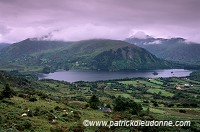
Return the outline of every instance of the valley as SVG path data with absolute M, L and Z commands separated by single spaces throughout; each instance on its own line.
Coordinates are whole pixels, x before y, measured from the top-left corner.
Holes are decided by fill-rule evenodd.
M 85 1 L 81 0 L 0 0 L 0 97 L 0 132 L 200 132 L 200 31 L 198 27 L 200 27 L 200 0 L 125 0 L 89 0 Z
M 0 91 L 5 90 L 6 84 L 9 84 L 9 87 L 15 92 L 8 98 L 1 94 L 0 107 L 0 126 L 1 130 L 36 131 L 57 131 L 61 132 L 68 131 L 127 131 L 183 131 L 200 131 L 200 124 L 199 120 L 200 112 L 199 106 L 200 100 L 199 96 L 200 90 L 200 78 L 196 72 L 187 77 L 153 78 L 137 78 L 131 79 L 111 80 L 91 82 L 85 82 L 81 81 L 72 83 L 47 79 L 43 80 L 37 80 L 30 74 L 16 74 L 5 72 L 0 72 Z M 112 128 L 104 127 L 86 127 L 82 125 L 83 120 L 87 120 L 103 120 L 107 121 L 118 120 L 170 120 L 174 121 L 181 120 L 187 120 L 191 121 L 191 127 L 110 127 Z M 124 110 L 118 108 L 119 105 L 123 105 L 123 103 L 127 103 L 130 101 L 135 102 L 138 107 L 135 106 L 130 109 L 128 106 Z M 106 107 L 111 109 L 111 112 L 105 112 L 100 110 L 97 106 Z M 98 99 L 93 104 L 91 99 L 95 97 Z M 26 112 L 25 116 L 21 115 Z M 117 100 L 122 102 L 118 103 Z
M 0 50 L 0 105 L 0 128 L 5 131 L 44 131 L 59 132 L 70 131 L 74 132 L 83 131 L 146 131 L 189 131 L 200 131 L 200 125 L 199 119 L 200 113 L 199 104 L 200 82 L 200 77 L 198 71 L 182 69 L 188 67 L 193 68 L 194 65 L 183 64 L 158 58 L 146 50 L 135 45 L 122 41 L 117 40 L 97 39 L 71 42 L 55 41 L 49 41 L 30 39 L 25 40 L 5 47 Z M 191 127 L 111 127 L 111 128 L 103 126 L 99 127 L 87 127 L 83 125 L 83 120 L 89 120 L 93 121 L 98 120 L 112 121 L 121 120 L 143 120 L 147 121 L 158 120 L 166 120 L 175 121 L 180 120 L 187 121 L 191 121 Z M 39 78 L 38 75 L 45 76 Z

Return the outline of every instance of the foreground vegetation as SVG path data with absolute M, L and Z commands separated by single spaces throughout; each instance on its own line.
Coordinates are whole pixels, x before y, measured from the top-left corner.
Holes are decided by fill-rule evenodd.
M 0 90 L 1 94 L 0 99 L 0 130 L 5 131 L 29 131 L 33 132 L 44 131 L 60 132 L 65 131 L 72 131 L 76 132 L 83 131 L 134 131 L 142 131 L 146 132 L 151 131 L 157 132 L 164 131 L 188 131 L 200 131 L 200 83 L 198 73 L 199 72 L 193 73 L 191 77 L 183 78 L 178 78 L 174 77 L 170 78 L 158 78 L 154 79 L 150 78 L 141 78 L 121 80 L 100 81 L 94 82 L 80 82 L 70 83 L 61 81 L 49 80 L 37 80 L 32 74 L 27 74 L 0 72 Z M 191 121 L 191 127 L 110 127 L 86 127 L 82 125 L 84 119 L 93 120 L 103 120 L 107 121 L 116 120 L 170 120 L 174 121 L 187 120 Z M 98 108 L 100 107 L 108 108 L 105 111 Z

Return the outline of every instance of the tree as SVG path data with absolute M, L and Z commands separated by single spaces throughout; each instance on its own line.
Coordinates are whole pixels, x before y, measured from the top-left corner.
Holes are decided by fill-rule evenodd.
M 10 98 L 14 95 L 14 91 L 12 90 L 8 84 L 7 83 L 4 89 L 1 94 L 2 98 Z
M 51 72 L 51 68 L 46 66 L 42 69 L 42 71 L 43 73 L 48 74 Z
M 148 116 L 150 112 L 150 107 L 148 105 L 147 112 Z
M 158 103 L 156 102 L 154 102 L 153 105 L 154 107 L 158 107 Z
M 97 107 L 100 103 L 99 98 L 95 95 L 94 95 L 90 98 L 89 103 L 91 108 L 96 109 L 97 109 Z
M 141 104 L 139 104 L 128 98 L 123 98 L 125 97 L 118 96 L 114 101 L 114 110 L 117 111 L 128 111 L 132 114 L 138 114 L 142 109 L 142 108 Z
M 64 68 L 64 70 L 68 71 L 69 70 L 69 66 L 67 65 L 65 65 Z

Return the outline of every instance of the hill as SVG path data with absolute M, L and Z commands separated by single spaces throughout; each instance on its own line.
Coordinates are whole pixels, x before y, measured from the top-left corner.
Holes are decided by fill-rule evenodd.
M 148 37 L 150 38 L 143 39 L 133 38 L 129 38 L 124 41 L 126 41 L 133 44 L 137 44 L 136 45 L 146 49 L 147 50 L 158 57 L 161 58 L 168 60 L 175 61 L 182 63 L 200 65 L 200 55 L 199 57 L 200 51 L 200 44 L 190 42 L 186 42 L 186 40 L 182 38 L 173 38 L 169 39 L 157 38 Z
M 0 43 L 0 51 L 4 48 L 10 45 L 6 43 Z
M 36 66 L 45 67 L 49 67 L 52 69 L 58 69 L 62 68 L 69 69 L 78 69 L 101 70 L 105 70 L 114 71 L 125 70 L 148 69 L 165 68 L 169 68 L 173 66 L 167 61 L 162 60 L 153 55 L 144 49 L 139 47 L 135 45 L 132 45 L 126 42 L 117 40 L 98 39 L 73 42 L 44 41 L 41 41 L 28 39 L 21 42 L 12 45 L 8 47 L 3 49 L 0 55 L 1 62 L 7 65 L 18 66 L 25 67 Z
M 27 39 L 20 42 L 16 43 L 15 43 L 10 46 L 7 47 L 3 49 L 1 55 L 10 59 L 16 59 L 14 58 L 22 57 L 30 55 L 35 54 L 46 51 L 46 52 L 50 50 L 54 50 L 58 48 L 62 48 L 62 46 L 66 45 L 66 42 L 54 41 L 42 41 L 31 39 Z

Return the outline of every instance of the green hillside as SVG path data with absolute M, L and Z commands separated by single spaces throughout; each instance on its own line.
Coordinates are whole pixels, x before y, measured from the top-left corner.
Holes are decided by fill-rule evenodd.
M 61 48 L 67 44 L 66 42 L 54 41 L 40 41 L 28 39 L 22 41 L 21 42 L 15 43 L 10 46 L 7 47 L 3 49 L 2 50 L 1 56 L 6 57 L 10 59 L 15 59 L 19 57 L 23 57 L 42 52 L 50 50 L 54 50 L 58 48 Z
M 67 69 L 79 69 L 102 70 L 116 71 L 123 70 L 149 69 L 164 68 L 171 68 L 173 65 L 166 61 L 159 59 L 144 49 L 134 45 L 132 45 L 126 42 L 117 40 L 111 40 L 101 39 L 87 40 L 75 42 L 65 42 L 43 41 L 37 41 L 28 39 L 21 42 L 12 45 L 2 50 L 0 57 L 2 65 L 6 65 L 12 67 L 19 67 L 22 69 L 25 67 L 31 67 L 29 66 L 36 67 L 48 67 L 51 69 L 58 69 L 62 68 Z
M 184 78 L 157 78 L 153 79 L 143 78 L 116 80 L 112 80 L 92 82 L 83 82 L 83 81 L 72 83 L 62 81 L 48 80 L 34 80 L 26 77 L 35 76 L 30 74 L 11 72 L 4 72 L 0 71 L 0 131 L 11 132 L 60 132 L 94 132 L 109 131 L 122 132 L 127 131 L 156 132 L 165 131 L 169 132 L 176 131 L 185 132 L 192 131 L 196 132 L 200 130 L 200 123 L 199 119 L 200 113 L 200 97 L 199 99 L 200 87 L 199 76 Z M 174 123 L 177 121 L 191 121 L 190 126 L 167 126 L 163 127 L 157 126 L 140 126 L 136 127 L 130 126 L 123 127 L 123 126 L 83 126 L 83 120 L 98 121 L 115 121 L 119 120 L 123 121 L 127 120 L 158 121 L 171 121 Z M 183 90 L 177 89 L 179 85 Z M 105 112 L 105 108 L 111 110 Z M 190 84 L 190 86 L 186 86 L 183 84 Z
M 161 38 L 152 38 L 142 39 L 134 38 L 130 38 L 125 40 L 130 43 L 131 43 L 146 49 L 147 50 L 158 57 L 161 58 L 172 61 L 174 61 L 182 63 L 192 64 L 196 64 L 200 65 L 200 55 L 199 57 L 200 51 L 200 44 L 190 42 L 186 42 L 186 40 L 182 38 L 163 39 Z
M 0 51 L 4 48 L 10 45 L 5 43 L 0 43 Z
M 173 45 L 155 45 L 150 45 L 143 47 L 152 53 L 155 53 L 156 56 L 162 58 L 169 60 L 172 60 L 184 63 L 193 64 L 200 64 L 200 55 L 199 57 L 200 51 L 200 45 L 198 44 L 177 44 Z

